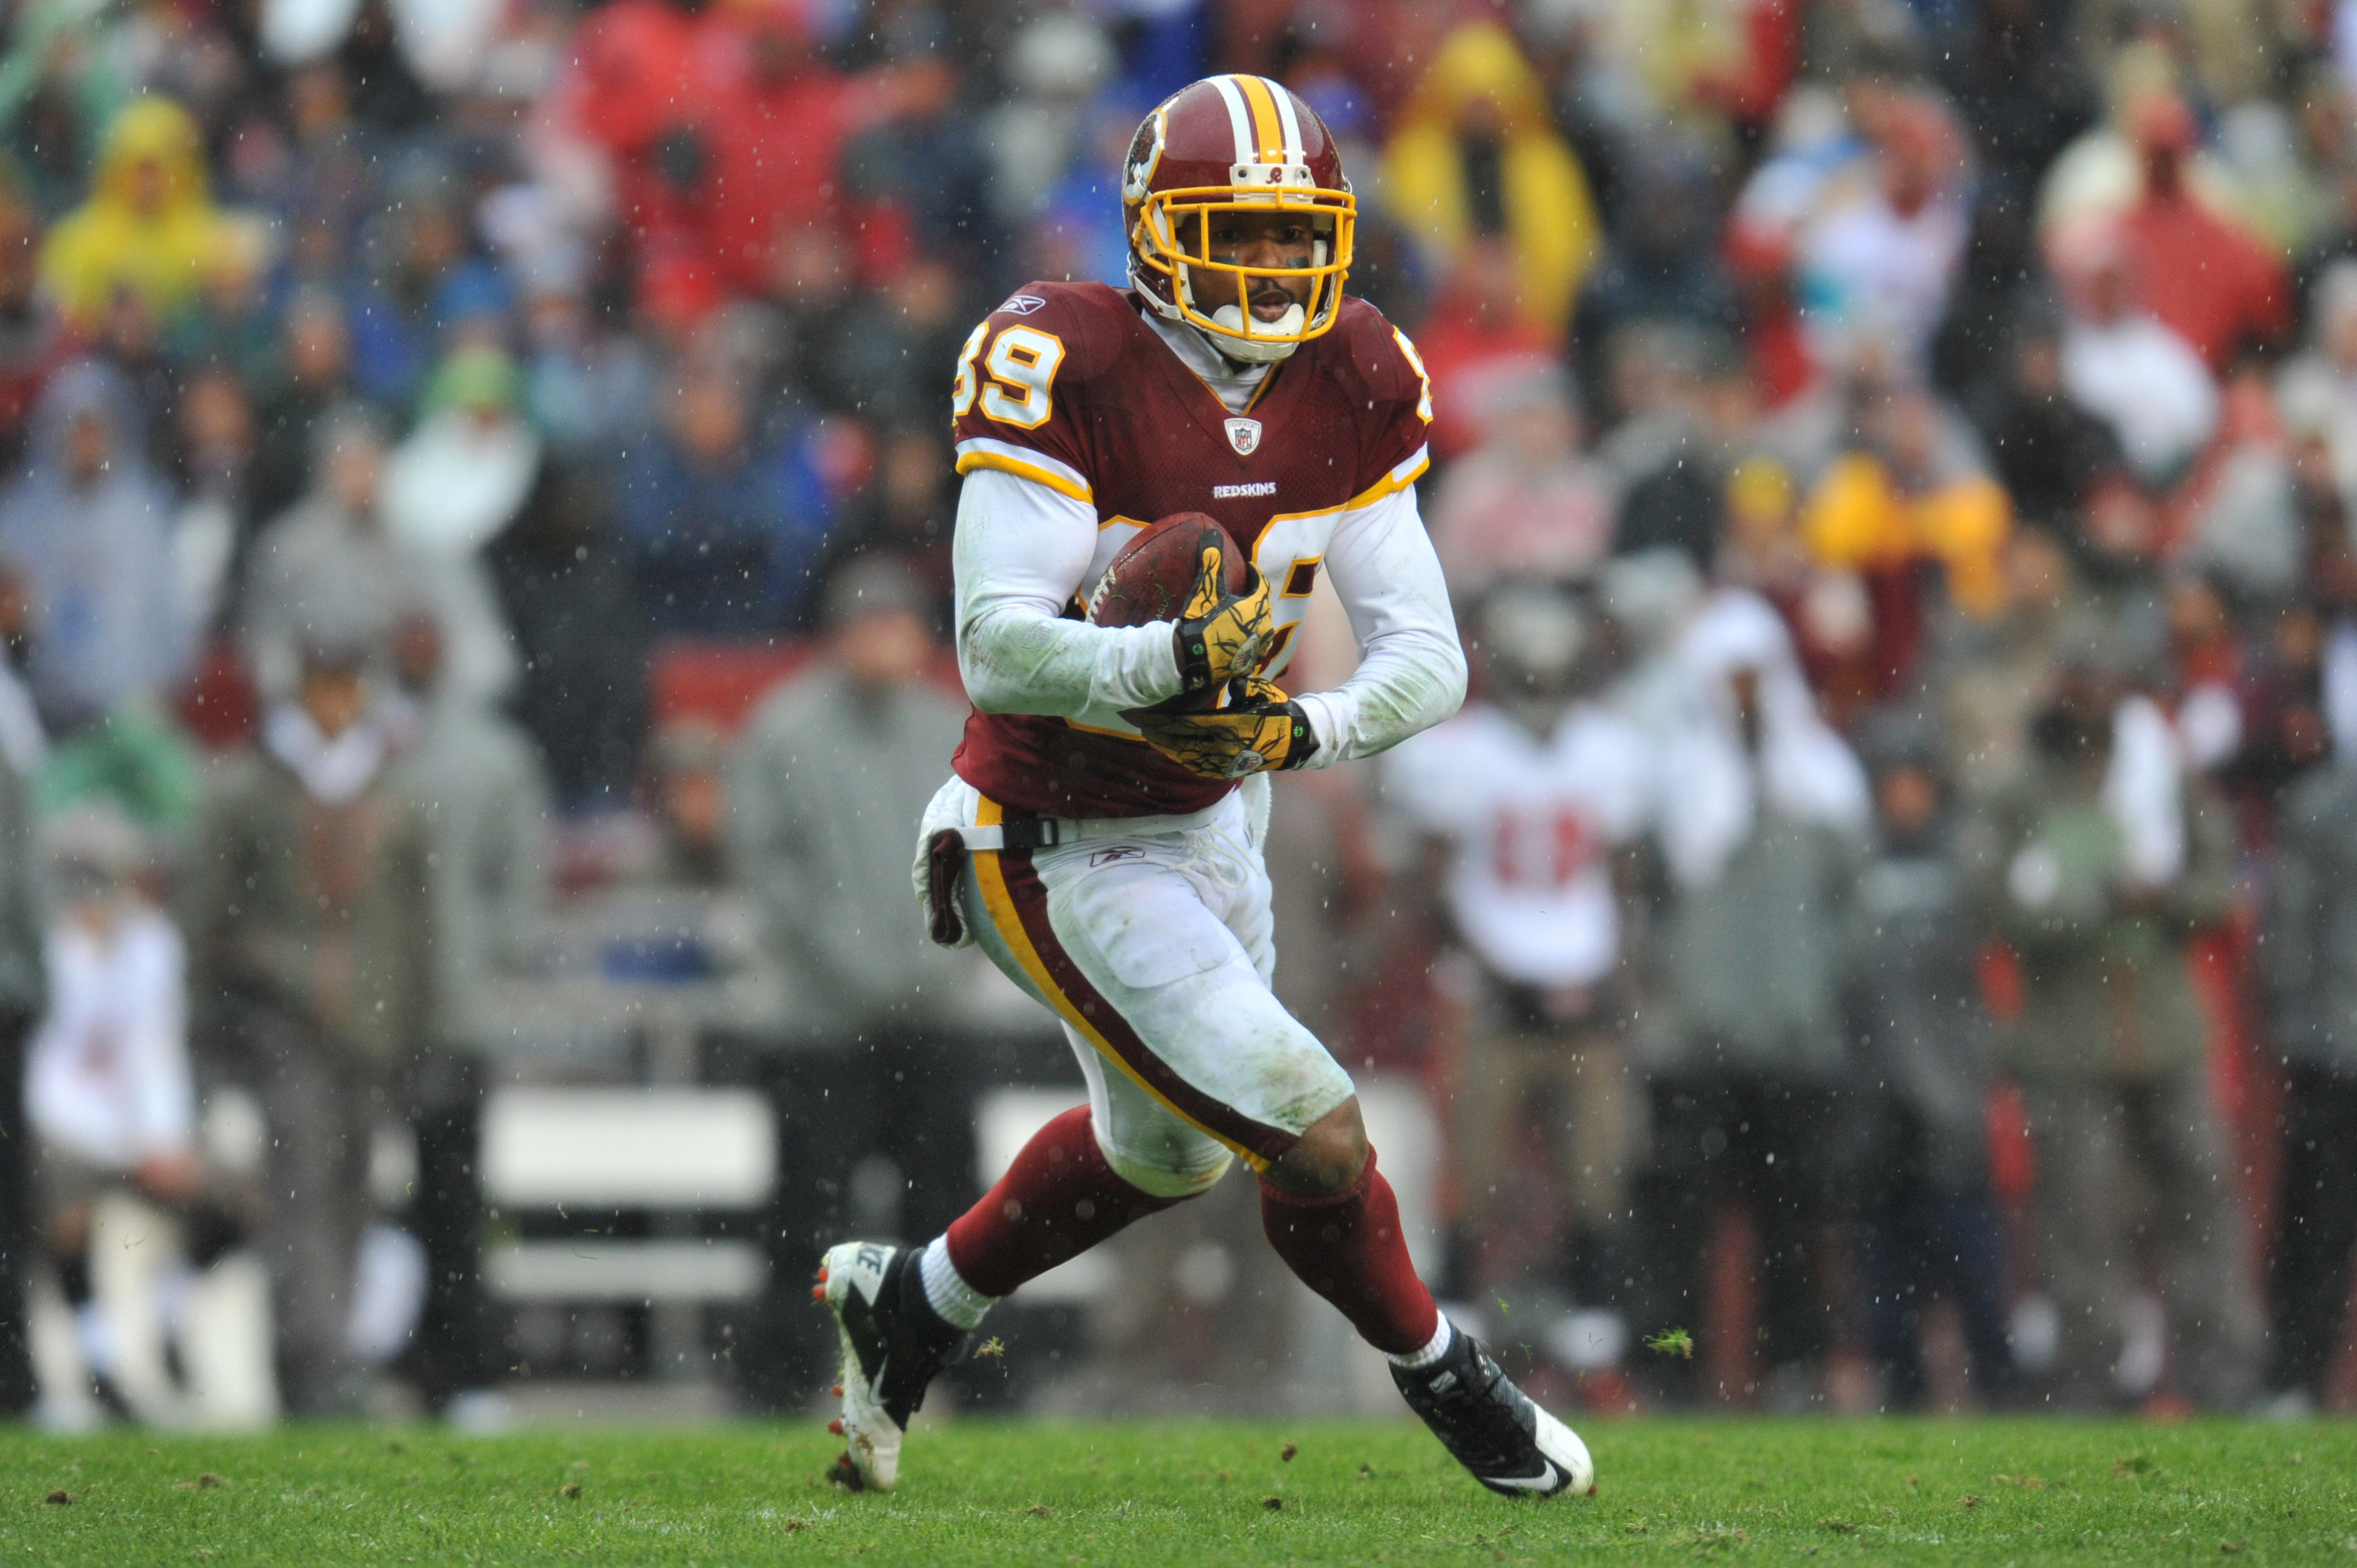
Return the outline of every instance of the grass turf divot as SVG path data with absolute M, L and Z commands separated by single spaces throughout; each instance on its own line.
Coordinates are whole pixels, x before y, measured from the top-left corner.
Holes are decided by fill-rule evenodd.
M 2357 1563 L 2357 1426 L 2091 1422 L 1647 1420 L 1586 1423 L 1598 1463 L 1599 1496 L 1587 1502 L 1517 1503 L 1481 1492 L 1411 1423 L 950 1423 L 913 1437 L 900 1488 L 888 1495 L 846 1495 L 823 1480 L 834 1448 L 815 1424 L 649 1433 L 549 1430 L 471 1440 L 422 1429 L 310 1428 L 251 1438 L 177 1438 L 134 1431 L 71 1440 L 0 1429 L 0 1568 L 12 1564 L 789 1563 L 850 1557 L 944 1568 L 1019 1563 L 1241 1564 L 1485 1562 L 1979 1563 Z

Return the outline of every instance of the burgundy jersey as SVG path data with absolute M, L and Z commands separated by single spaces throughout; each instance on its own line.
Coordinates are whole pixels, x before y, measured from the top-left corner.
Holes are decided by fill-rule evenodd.
M 1093 507 L 1100 524 L 1098 547 L 1069 615 L 1074 618 L 1108 563 L 1146 524 L 1178 511 L 1202 511 L 1218 520 L 1248 553 L 1270 585 L 1275 632 L 1264 672 L 1280 677 L 1333 530 L 1341 515 L 1411 485 L 1428 465 L 1424 444 L 1432 412 L 1428 382 L 1411 343 L 1364 300 L 1346 298 L 1335 326 L 1271 368 L 1244 413 L 1234 415 L 1146 321 L 1133 292 L 1098 284 L 1031 283 L 991 314 L 965 343 L 953 403 L 959 473 L 991 467 L 1039 482 Z M 972 713 L 954 761 L 957 774 L 1015 815 L 1094 817 L 1179 814 L 1208 807 L 1236 786 L 1189 773 L 1152 748 L 1117 714 L 1092 712 L 1072 718 Z

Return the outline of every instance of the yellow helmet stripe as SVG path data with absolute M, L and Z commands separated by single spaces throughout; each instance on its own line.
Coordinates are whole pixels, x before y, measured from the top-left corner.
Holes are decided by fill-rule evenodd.
M 1269 91 L 1281 121 L 1286 162 L 1297 163 L 1306 160 L 1306 151 L 1297 113 L 1291 93 L 1281 84 L 1270 79 L 1261 78 L 1264 84 Z
M 1282 124 L 1268 81 L 1257 76 L 1239 75 L 1234 78 L 1251 109 L 1258 156 L 1261 162 L 1278 163 L 1286 161 L 1286 141 Z
M 1235 143 L 1235 162 L 1240 164 L 1253 162 L 1254 155 L 1250 111 L 1235 77 L 1224 75 L 1209 79 L 1221 95 L 1227 109 Z

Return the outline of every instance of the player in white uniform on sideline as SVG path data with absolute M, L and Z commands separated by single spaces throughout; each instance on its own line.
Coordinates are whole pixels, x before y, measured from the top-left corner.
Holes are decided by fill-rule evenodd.
M 1512 1497 L 1589 1491 L 1593 1466 L 1579 1438 L 1519 1392 L 1478 1342 L 1446 1321 L 1415 1273 L 1346 1071 L 1274 998 L 1265 769 L 1322 765 L 1376 754 L 1456 711 L 1466 673 L 1441 573 L 1415 507 L 1431 394 L 1412 345 L 1362 301 L 1344 296 L 1355 207 L 1329 134 L 1306 102 L 1265 78 L 1222 75 L 1182 89 L 1142 124 L 1124 166 L 1133 288 L 1037 282 L 1008 299 L 968 339 L 952 393 L 963 487 L 955 540 L 960 666 L 975 709 L 948 782 L 920 824 L 917 880 L 936 941 L 978 940 L 1000 968 L 1060 1019 L 1083 1064 L 1091 1102 L 1050 1122 L 974 1208 L 920 1250 L 849 1241 L 827 1252 L 818 1290 L 842 1329 L 846 1484 L 891 1487 L 906 1426 L 931 1380 L 996 1299 L 1146 1215 L 1202 1193 L 1241 1155 L 1260 1178 L 1265 1234 L 1290 1268 L 1388 1357 L 1406 1401 L 1480 1483 Z M 1184 511 L 1208 512 L 1252 558 L 1243 591 L 1225 592 L 1215 546 L 1180 619 L 1128 628 L 1092 626 L 1077 613 L 1114 553 L 1146 522 Z M 1279 687 L 1294 628 L 1322 570 L 1351 618 L 1363 661 L 1340 689 L 1295 698 Z
M 1578 1307 L 1548 1330 L 1548 1344 L 1583 1373 L 1609 1370 L 1626 1346 L 1627 1326 L 1618 1314 L 1631 1170 L 1641 1131 L 1625 1036 L 1631 1012 L 1624 958 L 1620 860 L 1650 822 L 1655 762 L 1644 733 L 1589 692 L 1598 662 L 1590 618 L 1567 592 L 1545 584 L 1514 584 L 1491 592 L 1475 610 L 1485 694 L 1448 723 L 1412 738 L 1383 759 L 1386 802 L 1444 852 L 1446 867 L 1438 890 L 1458 939 L 1478 965 L 1480 981 L 1452 1083 L 1453 1165 L 1459 1194 L 1460 1289 L 1475 1299 L 1563 1287 Z M 1513 1197 L 1505 1181 L 1525 1115 L 1541 1120 L 1569 1234 L 1560 1277 L 1497 1277 L 1465 1240 L 1492 1232 Z M 1601 1402 L 1614 1396 L 1600 1381 L 1587 1391 Z

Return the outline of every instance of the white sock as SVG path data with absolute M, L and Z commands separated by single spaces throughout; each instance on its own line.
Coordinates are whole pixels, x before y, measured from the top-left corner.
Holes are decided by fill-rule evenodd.
M 998 1298 L 977 1292 L 958 1273 L 949 1255 L 945 1235 L 933 1240 L 920 1256 L 920 1275 L 927 1300 L 938 1316 L 956 1328 L 970 1330 L 977 1326 Z
M 1427 1367 L 1438 1361 L 1447 1352 L 1452 1343 L 1454 1333 L 1450 1322 L 1444 1315 L 1439 1317 L 1435 1334 L 1426 1345 L 1415 1350 L 1402 1354 L 1388 1355 L 1387 1359 L 1393 1365 L 1404 1369 L 1414 1370 Z
M 91 1300 L 75 1310 L 74 1329 L 77 1345 L 88 1371 L 96 1375 L 111 1375 L 114 1361 L 114 1338 L 111 1326 L 98 1303 Z
M 195 1273 L 183 1263 L 174 1266 L 163 1273 L 156 1285 L 156 1302 L 160 1325 L 167 1337 L 178 1337 L 196 1278 Z

